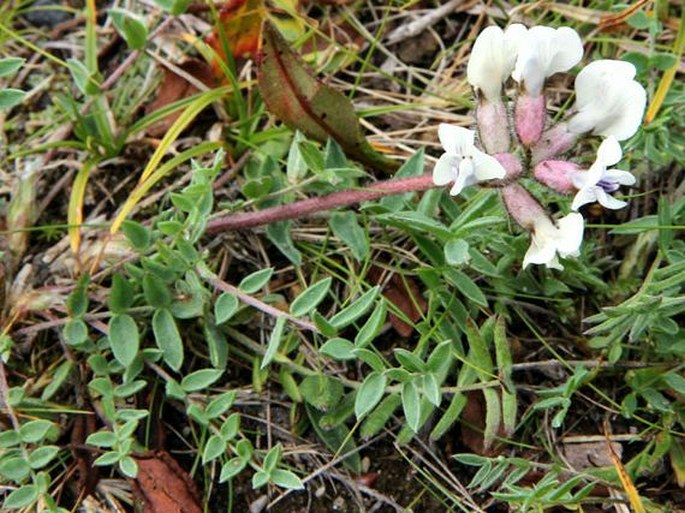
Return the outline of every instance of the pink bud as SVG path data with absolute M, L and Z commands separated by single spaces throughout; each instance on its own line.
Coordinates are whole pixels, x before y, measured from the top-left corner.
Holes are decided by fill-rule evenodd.
M 535 177 L 538 181 L 560 193 L 566 194 L 576 191 L 571 178 L 571 174 L 579 170 L 579 166 L 571 162 L 558 160 L 546 160 L 536 165 L 533 172 Z
M 532 166 L 543 161 L 552 159 L 566 152 L 573 147 L 579 135 L 569 132 L 567 123 L 560 123 L 543 133 L 540 139 L 532 148 Z
M 506 172 L 506 176 L 501 180 L 506 181 L 512 181 L 518 177 L 521 173 L 523 169 L 521 163 L 517 157 L 510 153 L 499 153 L 492 155 L 504 168 Z
M 510 138 L 508 117 L 505 105 L 501 101 L 491 102 L 482 97 L 476 111 L 476 117 L 479 130 L 480 140 L 486 152 L 492 155 L 496 153 L 507 152 L 511 142 Z
M 535 225 L 535 221 L 542 216 L 546 217 L 547 215 L 545 211 L 537 200 L 524 188 L 516 183 L 514 183 L 501 189 L 505 205 L 509 213 L 520 226 L 529 231 L 533 231 Z
M 515 110 L 515 124 L 517 133 L 521 142 L 524 146 L 529 147 L 533 145 L 539 141 L 543 130 L 546 118 L 545 97 L 541 94 L 535 97 L 528 96 L 527 94 L 522 94 L 517 98 Z

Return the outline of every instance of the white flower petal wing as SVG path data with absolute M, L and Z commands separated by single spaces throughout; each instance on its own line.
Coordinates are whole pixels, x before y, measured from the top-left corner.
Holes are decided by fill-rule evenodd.
M 443 123 L 438 126 L 438 137 L 443 147 L 448 154 L 455 156 L 462 156 L 466 155 L 474 144 L 475 136 L 475 132 L 459 126 Z
M 438 186 L 443 186 L 455 180 L 459 163 L 459 158 L 447 153 L 444 153 L 437 162 L 433 170 L 433 176 L 432 174 L 433 183 Z
M 506 175 L 506 170 L 498 160 L 492 156 L 474 148 L 472 155 L 475 177 L 480 180 L 503 179 Z

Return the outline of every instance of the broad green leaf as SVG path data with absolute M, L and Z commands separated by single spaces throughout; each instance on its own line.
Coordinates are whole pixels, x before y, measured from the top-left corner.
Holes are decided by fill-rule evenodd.
M 173 369 L 178 371 L 181 367 L 184 357 L 184 352 L 183 343 L 175 321 L 170 311 L 166 307 L 155 311 L 152 320 L 153 331 L 157 345 L 162 351 L 164 361 Z
M 110 320 L 108 324 L 109 331 L 108 336 L 112 351 L 115 357 L 124 367 L 128 367 L 133 361 L 138 353 L 139 347 L 139 333 L 137 325 L 131 316 L 124 314 L 115 314 Z
M 299 147 L 300 142 L 307 140 L 304 135 L 297 129 L 293 138 L 289 151 L 286 166 L 286 174 L 288 181 L 292 184 L 296 184 L 307 174 L 308 168 Z
M 214 308 L 215 319 L 217 324 L 222 324 L 232 317 L 238 309 L 239 305 L 239 300 L 232 294 L 224 291 L 217 299 Z
M 119 460 L 119 468 L 124 475 L 129 478 L 133 479 L 137 476 L 138 470 L 138 465 L 132 457 L 129 456 L 125 456 Z
M 356 213 L 349 211 L 331 213 L 329 224 L 334 234 L 344 242 L 351 250 L 353 255 L 357 260 L 361 261 L 365 260 L 369 252 L 369 244 L 368 237 L 365 230 L 359 225 Z
M 458 419 L 467 402 L 466 397 L 463 393 L 455 393 L 453 396 L 447 409 L 433 429 L 430 435 L 430 440 L 437 440 L 443 436 L 452 426 Z
M 146 273 L 143 278 L 142 282 L 144 295 L 148 304 L 154 308 L 161 309 L 169 306 L 172 298 L 168 287 L 162 279 L 151 273 Z
M 483 306 L 487 306 L 487 299 L 483 293 L 473 280 L 464 273 L 456 269 L 449 269 L 445 274 L 445 275 L 449 282 L 456 286 L 459 291 L 466 297 L 478 305 Z
M 329 321 L 337 330 L 350 324 L 363 315 L 371 306 L 375 300 L 380 290 L 380 286 L 375 286 L 349 305 L 332 317 Z
M 457 266 L 463 265 L 469 262 L 470 258 L 469 249 L 469 245 L 467 241 L 463 239 L 454 239 L 447 242 L 444 249 L 445 257 L 446 262 L 450 265 Z
M 407 160 L 404 163 L 394 176 L 394 178 L 404 178 L 422 175 L 424 173 L 425 161 L 425 152 L 422 147 L 417 151 Z M 412 192 L 403 194 L 387 196 L 381 199 L 379 203 L 385 208 L 391 211 L 399 211 L 415 193 Z
M 378 406 L 366 417 L 360 428 L 360 436 L 365 439 L 369 439 L 379 433 L 385 427 L 396 410 L 401 404 L 401 398 L 399 394 L 390 394 L 382 400 Z
M 45 420 L 33 420 L 35 421 L 30 421 L 22 425 L 19 431 L 20 437 L 24 443 L 38 443 L 42 441 L 48 436 L 50 431 L 54 428 L 54 424 L 52 422 Z
M 4 457 L 0 462 L 0 476 L 4 477 L 7 481 L 21 482 L 30 474 L 31 468 L 28 462 L 22 457 Z
M 90 276 L 87 274 L 83 274 L 79 279 L 75 288 L 69 295 L 67 301 L 67 307 L 69 312 L 72 317 L 81 317 L 86 314 L 89 305 L 88 290 L 88 286 L 90 282 Z
M 125 40 L 129 48 L 133 50 L 142 49 L 145 45 L 148 33 L 145 23 L 141 17 L 134 14 L 127 10 L 118 8 L 115 8 L 108 11 L 111 18 L 117 30 Z
M 269 281 L 274 271 L 274 268 L 265 268 L 267 269 L 262 269 L 251 274 L 246 277 L 240 282 L 239 287 L 242 291 L 248 294 L 252 294 L 262 289 Z
M 401 393 L 401 397 L 403 409 L 408 426 L 412 431 L 417 432 L 420 426 L 421 408 L 418 390 L 413 380 L 407 382 L 402 385 Z
M 493 362 L 488 348 L 483 337 L 474 322 L 470 318 L 464 328 L 471 349 L 469 356 L 481 381 L 488 381 L 493 378 Z
M 108 307 L 113 313 L 118 314 L 126 312 L 133 302 L 133 288 L 127 279 L 122 275 L 117 273 L 112 276 L 112 283 L 108 300 Z
M 267 108 L 293 130 L 299 129 L 307 136 L 323 143 L 330 137 L 336 140 L 350 157 L 361 161 L 373 168 L 388 172 L 397 170 L 396 163 L 375 151 L 364 137 L 352 103 L 344 94 L 318 81 L 304 65 L 278 31 L 270 22 L 266 22 L 263 29 L 262 57 L 258 70 L 258 86 Z
M 354 344 L 357 348 L 364 348 L 372 342 L 382 327 L 385 322 L 387 311 L 385 304 L 385 302 L 381 302 L 374 310 L 355 337 Z
M 368 349 L 364 348 L 355 348 L 354 352 L 357 357 L 364 362 L 370 366 L 374 371 L 379 372 L 383 372 L 386 367 L 384 362 L 382 358 L 376 353 Z
M 318 436 L 328 448 L 336 454 L 340 454 L 353 453 L 343 460 L 343 464 L 353 472 L 357 474 L 361 472 L 361 459 L 358 452 L 353 452 L 356 448 L 354 437 L 350 435 L 350 429 L 343 423 L 327 428 L 323 424 L 323 419 L 329 416 L 310 405 L 305 403 L 305 407 L 311 424 Z
M 217 435 L 212 435 L 210 437 L 205 445 L 203 453 L 202 458 L 203 465 L 207 463 L 212 461 L 222 455 L 226 450 L 226 441 L 221 437 Z
M 216 397 L 209 402 L 205 410 L 207 417 L 211 419 L 216 418 L 225 413 L 234 403 L 236 394 L 235 391 L 228 391 Z
M 220 475 L 219 482 L 222 483 L 234 477 L 238 474 L 243 470 L 244 470 L 248 463 L 249 462 L 239 457 L 234 457 L 224 464 L 221 471 Z
M 384 374 L 376 372 L 371 372 L 366 378 L 360 387 L 357 391 L 357 395 L 355 401 L 355 414 L 358 420 L 372 410 L 380 401 L 383 397 L 386 385 L 386 378 Z
M 98 447 L 104 448 L 113 447 L 117 442 L 117 438 L 115 434 L 111 431 L 98 431 L 88 436 L 86 440 L 86 444 L 91 445 Z
M 258 471 L 252 475 L 252 488 L 257 489 L 267 484 L 270 476 L 267 472 L 262 471 Z
M 4 78 L 13 74 L 21 68 L 25 61 L 25 59 L 16 57 L 8 57 L 6 58 L 0 59 L 0 78 Z
M 395 359 L 408 371 L 413 373 L 422 372 L 425 370 L 425 365 L 423 361 L 417 356 L 413 353 L 405 349 L 401 348 L 396 348 L 394 352 Z
M 65 324 L 62 332 L 66 342 L 71 345 L 80 345 L 88 340 L 88 328 L 84 321 L 80 319 L 69 319 Z
M 38 499 L 39 491 L 36 485 L 23 485 L 8 495 L 3 504 L 3 508 L 6 510 L 20 509 L 28 506 Z
M 441 393 L 439 385 L 434 373 L 426 373 L 423 378 L 423 391 L 426 398 L 435 406 L 439 406 L 441 402 Z
M 155 0 L 153 1 L 163 9 L 175 16 L 181 15 L 186 11 L 192 0 Z
M 9 109 L 13 107 L 22 103 L 26 95 L 24 91 L 12 88 L 6 88 L 4 89 L 0 89 L 0 109 Z
M 84 63 L 73 58 L 67 59 L 67 66 L 78 89 L 86 96 L 90 96 L 98 94 L 100 91 L 100 85 L 97 79 L 97 74 L 91 74 Z
M 28 462 L 32 469 L 36 470 L 42 468 L 55 458 L 59 451 L 59 447 L 51 445 L 36 448 L 30 453 Z
M 183 378 L 180 385 L 183 390 L 187 393 L 204 390 L 207 388 L 219 379 L 223 373 L 223 370 L 211 369 L 202 369 L 192 372 Z
M 343 394 L 344 390 L 343 385 L 336 379 L 320 374 L 305 377 L 300 385 L 300 391 L 305 401 L 320 410 L 327 411 L 338 403 Z
M 300 478 L 290 471 L 281 469 L 276 469 L 271 472 L 271 481 L 278 486 L 282 488 L 289 489 L 304 489 L 304 485 L 300 479 Z
M 276 468 L 281 459 L 282 455 L 282 447 L 280 442 L 273 447 L 269 450 L 264 458 L 263 465 L 265 471 L 269 473 Z
M 223 439 L 227 441 L 234 439 L 238 434 L 240 426 L 240 422 L 241 416 L 237 413 L 233 413 L 226 419 L 222 425 L 220 430 L 220 434 Z
M 277 319 L 269 340 L 268 344 L 261 363 L 260 369 L 266 368 L 272 361 L 276 355 L 280 346 L 286 322 L 286 316 L 279 316 Z
M 290 312 L 293 316 L 298 317 L 304 316 L 310 312 L 324 299 L 330 288 L 332 282 L 332 278 L 328 277 L 310 286 L 297 296 L 290 305 Z
M 348 340 L 341 338 L 334 338 L 327 341 L 319 350 L 320 353 L 337 360 L 350 360 L 355 358 L 356 356 L 354 352 L 355 346 Z

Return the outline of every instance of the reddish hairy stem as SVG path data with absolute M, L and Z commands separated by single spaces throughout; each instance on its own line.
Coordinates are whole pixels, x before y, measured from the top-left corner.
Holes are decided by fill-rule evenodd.
M 421 176 L 375 182 L 363 189 L 342 191 L 333 193 L 326 196 L 307 199 L 293 203 L 253 212 L 239 213 L 221 217 L 211 220 L 207 227 L 207 233 L 212 234 L 227 231 L 244 229 L 268 224 L 280 221 L 304 217 L 316 213 L 344 206 L 354 205 L 366 201 L 371 201 L 386 196 L 426 190 L 436 187 L 432 181 L 432 175 L 427 174 Z

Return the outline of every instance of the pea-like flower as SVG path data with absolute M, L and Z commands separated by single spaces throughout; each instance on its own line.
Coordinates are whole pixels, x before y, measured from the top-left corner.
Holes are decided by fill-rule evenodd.
M 527 31 L 526 27 L 520 24 L 512 24 L 504 31 L 496 26 L 489 26 L 480 33 L 473 46 L 467 67 L 467 79 L 470 84 L 490 102 L 499 102 L 503 84 L 508 79 L 514 68 L 520 43 Z
M 550 268 L 563 269 L 558 257 L 574 257 L 579 255 L 584 231 L 584 221 L 582 216 L 578 213 L 573 212 L 558 220 L 556 226 L 546 214 L 535 219 L 531 237 L 531 244 L 524 258 L 523 264 L 524 268 L 531 264 L 543 264 Z
M 529 29 L 519 45 L 517 58 L 512 77 L 523 86 L 527 94 L 533 97 L 541 94 L 545 79 L 553 74 L 568 70 L 580 61 L 583 55 L 583 48 L 581 39 L 576 31 L 568 27 L 563 27 L 556 29 L 544 26 L 536 26 Z
M 602 142 L 598 150 L 595 162 L 587 171 L 577 171 L 571 174 L 571 180 L 578 191 L 572 203 L 572 210 L 577 210 L 583 205 L 597 201 L 607 209 L 619 209 L 624 207 L 628 204 L 611 196 L 621 185 L 631 185 L 635 184 L 635 177 L 629 172 L 607 168 L 619 162 L 622 157 L 622 151 L 620 145 L 614 136 L 610 136 Z
M 626 140 L 636 133 L 642 119 L 646 103 L 646 93 L 644 87 L 634 80 L 636 69 L 631 63 L 614 60 L 598 60 L 589 64 L 580 71 L 575 80 L 576 103 L 574 109 L 578 112 L 568 120 L 568 127 L 570 131 L 577 134 L 592 131 L 593 134 L 607 137 L 612 135 L 619 141 Z
M 433 183 L 440 186 L 455 182 L 450 191 L 450 195 L 458 195 L 464 187 L 475 184 L 479 181 L 504 178 L 506 174 L 505 168 L 493 157 L 479 150 L 474 144 L 475 132 L 462 127 L 446 124 L 440 124 L 438 132 L 440 141 L 445 151 L 436 164 L 433 173 Z

